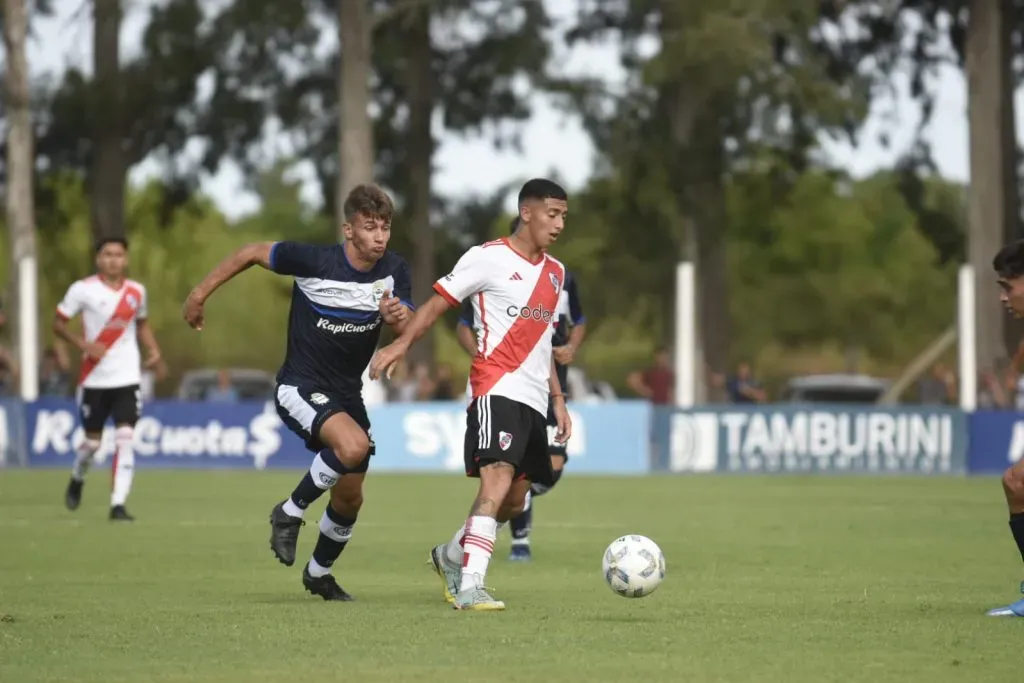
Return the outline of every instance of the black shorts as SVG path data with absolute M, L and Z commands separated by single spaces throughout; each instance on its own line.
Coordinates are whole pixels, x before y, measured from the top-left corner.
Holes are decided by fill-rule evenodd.
M 554 414 L 554 409 L 553 400 L 549 399 L 546 425 L 547 429 L 548 449 L 548 453 L 553 456 L 561 456 L 566 463 L 568 460 L 567 447 L 567 443 L 560 443 L 555 439 L 557 432 L 557 421 Z
M 548 445 L 548 431 L 544 415 L 523 403 L 500 396 L 486 395 L 473 399 L 467 410 L 467 428 L 465 438 L 465 463 L 467 476 L 478 477 L 481 466 L 494 461 L 506 462 L 515 466 L 515 478 L 527 478 L 532 482 L 550 486 L 554 483 Z
M 142 395 L 138 384 L 112 388 L 80 388 L 78 398 L 79 414 L 83 429 L 87 433 L 101 433 L 109 418 L 116 426 L 126 425 L 134 426 L 140 418 L 142 407 Z
M 361 397 L 345 396 L 315 387 L 279 384 L 275 392 L 275 403 L 278 414 L 282 421 L 289 429 L 303 440 L 307 448 L 312 452 L 317 453 L 327 447 L 318 437 L 320 429 L 327 419 L 338 413 L 346 413 L 365 431 L 369 440 L 369 448 L 367 456 L 361 465 L 350 472 L 355 473 L 365 473 L 368 469 L 370 456 L 375 455 L 375 446 L 372 436 L 370 422 Z

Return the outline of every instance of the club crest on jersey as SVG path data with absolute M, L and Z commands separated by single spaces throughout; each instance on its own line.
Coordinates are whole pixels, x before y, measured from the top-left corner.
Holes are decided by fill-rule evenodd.
M 550 280 L 556 294 L 560 293 L 559 292 L 560 286 L 560 281 L 554 273 L 549 273 Z
M 382 299 L 384 295 L 386 288 L 386 284 L 384 280 L 378 280 L 372 284 L 372 295 L 374 303 L 379 303 Z
M 499 447 L 502 451 L 507 451 L 511 444 L 513 439 L 512 435 L 503 431 L 499 431 L 499 439 L 498 443 Z

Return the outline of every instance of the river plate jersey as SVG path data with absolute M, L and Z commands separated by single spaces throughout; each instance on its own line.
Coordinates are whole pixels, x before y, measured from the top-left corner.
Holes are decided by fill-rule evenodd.
M 488 395 L 502 396 L 529 406 L 543 415 L 547 413 L 554 327 L 565 278 L 565 267 L 551 256 L 542 253 L 536 261 L 530 261 L 511 248 L 506 238 L 474 247 L 466 252 L 451 272 L 436 282 L 433 289 L 455 307 L 468 298 L 472 299 L 477 326 L 478 352 L 472 363 L 470 378 L 473 398 Z

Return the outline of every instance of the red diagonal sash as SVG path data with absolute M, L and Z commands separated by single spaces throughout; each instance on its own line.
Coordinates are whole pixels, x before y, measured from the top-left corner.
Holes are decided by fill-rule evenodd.
M 490 391 L 502 377 L 520 367 L 549 328 L 551 322 L 536 318 L 517 317 L 505 335 L 487 357 L 478 354 L 474 359 L 470 373 L 471 388 L 474 397 L 483 395 Z M 563 277 L 562 270 L 553 259 L 547 258 L 527 303 L 529 309 L 543 308 L 553 315 L 556 308 Z
M 108 351 L 120 338 L 135 316 L 138 308 L 141 303 L 141 291 L 134 287 L 126 284 L 122 295 L 114 311 L 98 335 L 93 341 L 102 345 Z M 99 363 L 96 359 L 86 356 L 83 360 L 78 384 L 82 384 Z

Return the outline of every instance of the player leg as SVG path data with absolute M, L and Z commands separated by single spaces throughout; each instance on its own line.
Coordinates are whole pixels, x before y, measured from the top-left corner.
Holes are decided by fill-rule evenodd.
M 1004 473 L 1002 481 L 1003 490 L 1007 503 L 1009 515 L 1009 525 L 1013 538 L 1024 561 L 1024 460 L 1008 468 Z M 1009 605 L 993 609 L 988 612 L 988 616 L 1001 616 L 1024 617 L 1024 598 Z M 1024 583 L 1020 588 L 1024 593 Z
M 111 390 L 111 416 L 115 425 L 115 447 L 113 465 L 113 484 L 111 497 L 110 520 L 115 521 L 134 521 L 134 517 L 128 513 L 125 507 L 132 486 L 135 467 L 133 444 L 134 428 L 141 414 L 142 400 L 140 387 L 136 385 Z
M 70 479 L 65 492 L 65 505 L 70 510 L 75 510 L 80 506 L 85 477 L 101 444 L 103 427 L 110 410 L 105 391 L 80 387 L 78 391 L 78 400 L 79 416 L 84 434 L 83 441 L 75 447 L 75 456 Z
M 501 397 L 483 396 L 474 400 L 467 412 L 467 426 L 465 455 L 467 475 L 480 480 L 477 496 L 472 504 L 468 518 L 450 543 L 444 548 L 444 562 L 448 568 L 457 563 L 456 556 L 461 555 L 459 585 L 452 604 L 458 610 L 503 610 L 504 603 L 493 598 L 483 586 L 497 533 L 501 509 L 519 473 L 517 469 L 524 456 L 529 436 L 524 411 L 531 410 L 523 404 Z M 439 548 L 434 548 L 432 559 L 438 554 Z
M 345 475 L 364 473 L 363 465 L 368 456 L 370 443 L 366 431 L 347 413 L 339 400 L 321 392 L 308 392 L 292 386 L 281 385 L 278 389 L 277 398 L 278 413 L 290 428 L 305 439 L 309 449 L 317 453 L 310 468 L 288 498 L 274 507 L 270 514 L 271 532 L 271 548 L 278 560 L 287 566 L 293 566 L 299 532 L 306 509 Z
M 364 407 L 360 405 L 347 406 L 350 415 L 365 432 L 369 441 L 368 452 L 360 467 L 340 478 L 331 489 L 330 499 L 319 524 L 319 536 L 311 558 L 303 572 L 303 584 L 309 592 L 326 600 L 352 601 L 353 597 L 341 588 L 332 574 L 332 568 L 350 540 L 358 515 L 363 503 L 363 484 L 371 457 L 376 453 L 370 430 L 370 423 Z
M 342 477 L 332 488 L 330 498 L 319 524 L 319 536 L 311 558 L 303 570 L 303 584 L 311 594 L 320 596 L 325 600 L 350 601 L 354 599 L 338 584 L 332 573 L 332 567 L 350 540 L 363 501 L 361 488 L 366 473 L 353 473 Z
M 546 423 L 547 441 L 553 475 L 553 482 L 550 486 L 534 482 L 527 495 L 522 513 L 510 521 L 510 528 L 512 536 L 509 559 L 513 561 L 529 561 L 531 557 L 530 535 L 532 530 L 534 507 L 536 497 L 542 496 L 552 489 L 559 480 L 567 460 L 566 445 L 558 443 L 555 439 L 557 431 L 557 422 L 554 416 L 553 407 L 549 401 L 548 413 Z

